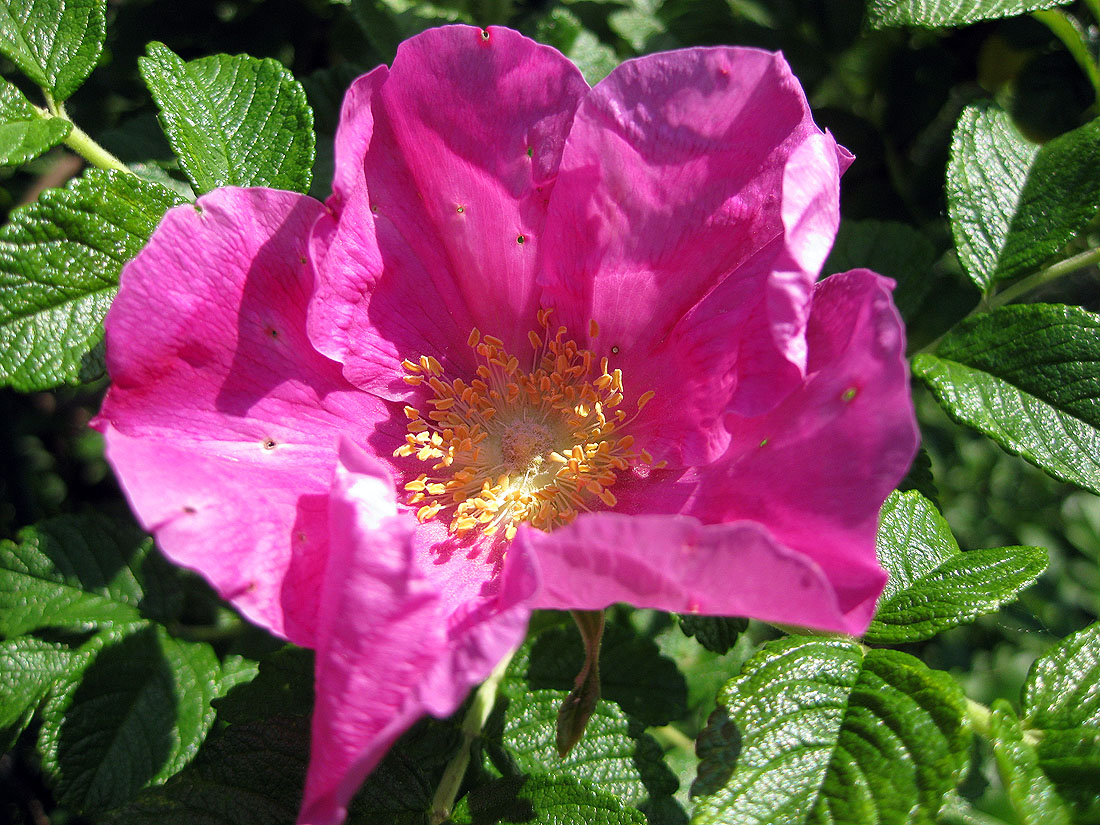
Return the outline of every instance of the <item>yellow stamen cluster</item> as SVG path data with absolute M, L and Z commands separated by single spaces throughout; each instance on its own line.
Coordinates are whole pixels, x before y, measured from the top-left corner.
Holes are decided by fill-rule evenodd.
M 403 361 L 406 383 L 431 391 L 424 412 L 410 405 L 404 408 L 408 420 L 406 441 L 393 455 L 433 462 L 432 475 L 424 474 L 404 485 L 421 523 L 445 513 L 452 533 L 462 536 L 477 528 L 486 536 L 501 532 L 510 541 L 523 521 L 545 531 L 567 523 L 600 503 L 613 508 L 617 499 L 611 491 L 619 473 L 638 463 L 656 466 L 647 450 L 635 450 L 633 437 L 620 431 L 634 419 L 618 407 L 624 400 L 622 372 L 567 338 L 565 326 L 550 334 L 548 309 L 537 313 L 541 334 L 532 330 L 528 336 L 534 352 L 531 371 L 524 372 L 517 357 L 506 352 L 502 340 L 472 330 L 468 342 L 481 362 L 472 381 L 444 380 L 442 366 L 432 355 Z M 655 395 L 649 390 L 636 399 L 639 412 Z M 589 324 L 592 337 L 599 334 L 594 321 Z

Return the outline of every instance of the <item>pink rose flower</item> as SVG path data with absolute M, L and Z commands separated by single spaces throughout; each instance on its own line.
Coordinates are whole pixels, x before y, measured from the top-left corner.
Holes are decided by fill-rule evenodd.
M 392 742 L 424 712 L 444 716 L 522 640 L 533 607 L 597 609 L 618 601 L 665 610 L 741 616 L 857 634 L 865 629 L 885 579 L 874 549 L 878 508 L 905 471 L 916 448 L 901 325 L 884 278 L 857 270 L 815 284 L 838 224 L 838 179 L 851 157 L 813 123 L 803 92 L 781 56 L 753 49 L 699 48 L 629 60 L 593 89 L 560 53 L 507 30 L 455 26 L 426 32 L 403 44 L 394 62 L 359 78 L 346 96 L 337 137 L 334 193 L 325 206 L 297 193 L 224 188 L 169 212 L 145 249 L 127 267 L 106 324 L 111 387 L 96 423 L 132 508 L 168 557 L 201 573 L 250 620 L 318 653 L 313 745 L 301 823 L 331 825 Z

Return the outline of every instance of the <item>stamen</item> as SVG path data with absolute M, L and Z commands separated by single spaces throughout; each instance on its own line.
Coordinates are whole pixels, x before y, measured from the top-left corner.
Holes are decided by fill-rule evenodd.
M 623 431 L 655 395 L 651 390 L 639 395 L 633 417 L 617 407 L 624 401 L 623 371 L 611 368 L 607 357 L 598 358 L 569 338 L 563 325 L 550 332 L 551 309 L 543 308 L 536 314 L 541 333 L 532 329 L 527 336 L 534 351 L 531 371 L 522 372 L 519 359 L 507 351 L 502 340 L 473 328 L 466 342 L 481 360 L 471 381 L 445 377 L 443 365 L 432 355 L 402 360 L 405 383 L 431 390 L 423 405 L 402 408 L 408 422 L 405 442 L 394 451 L 394 456 L 432 462 L 432 473 L 420 475 L 403 485 L 421 522 L 446 514 L 450 532 L 462 537 L 476 531 L 485 536 L 503 535 L 510 542 L 522 522 L 547 531 L 571 522 L 579 513 L 617 505 L 617 498 L 608 488 L 616 483 L 618 474 L 637 464 L 656 466 L 648 450 L 634 451 L 635 437 Z M 591 338 L 599 336 L 599 325 L 592 319 L 588 331 Z

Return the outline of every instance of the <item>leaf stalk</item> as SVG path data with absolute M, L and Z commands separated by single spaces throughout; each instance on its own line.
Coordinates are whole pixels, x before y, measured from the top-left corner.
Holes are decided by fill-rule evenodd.
M 989 307 L 994 308 L 1004 305 L 1039 287 L 1082 269 L 1100 262 L 1100 247 L 1085 251 L 1056 263 L 1020 280 L 989 299 Z
M 68 117 L 63 105 L 55 102 L 48 92 L 44 92 L 47 108 L 35 107 L 42 119 L 60 119 L 70 124 L 71 129 L 69 135 L 63 140 L 64 144 L 90 163 L 98 168 L 110 171 L 118 171 L 130 174 L 135 174 L 122 161 L 97 143 Z
M 90 136 L 73 123 L 69 136 L 64 139 L 64 144 L 93 165 L 101 169 L 118 171 L 130 174 L 134 174 L 121 160 L 94 141 Z

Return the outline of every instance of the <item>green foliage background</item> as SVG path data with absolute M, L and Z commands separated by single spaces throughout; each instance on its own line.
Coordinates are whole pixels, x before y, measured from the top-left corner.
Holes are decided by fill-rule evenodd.
M 926 822 L 984 824 L 1100 821 L 1098 742 L 1059 744 L 1059 730 L 1097 724 L 1098 713 L 1069 654 L 1028 680 L 1032 662 L 1061 643 L 1095 656 L 1100 597 L 1100 481 L 1095 442 L 1072 447 L 1010 432 L 950 394 L 972 381 L 995 393 L 1022 386 L 1003 354 L 984 358 L 996 330 L 1041 328 L 1058 309 L 1005 309 L 956 325 L 1013 278 L 1097 247 L 1100 188 L 1097 141 L 1097 3 L 1064 4 L 1005 0 L 900 2 L 893 0 L 571 0 L 562 2 L 359 0 L 119 0 L 108 5 L 50 0 L 5 0 L 0 33 L 22 15 L 76 9 L 68 25 L 106 31 L 103 48 L 46 58 L 30 49 L 1 58 L 0 209 L 31 203 L 0 234 L 0 540 L 0 712 L 0 739 L 0 821 L 29 824 L 39 811 L 53 823 L 290 822 L 297 807 L 308 738 L 312 658 L 242 624 L 196 576 L 165 566 L 129 516 L 102 456 L 100 437 L 86 427 L 105 390 L 97 324 L 112 296 L 113 282 L 73 284 L 71 262 L 107 272 L 136 252 L 165 207 L 220 185 L 257 183 L 327 194 L 339 100 L 351 77 L 391 59 L 399 41 L 428 26 L 457 21 L 508 24 L 564 51 L 594 83 L 624 58 L 659 50 L 722 43 L 782 49 L 806 89 L 818 121 L 858 157 L 843 180 L 841 233 L 825 273 L 866 265 L 899 280 L 896 300 L 908 324 L 916 391 L 924 447 L 900 501 L 910 525 L 920 518 L 941 555 L 912 581 L 931 580 L 944 565 L 972 566 L 953 614 L 930 618 L 917 595 L 891 594 L 922 617 L 875 622 L 863 648 L 852 641 L 787 636 L 760 624 L 701 622 L 645 612 L 612 611 L 604 647 L 604 696 L 585 739 L 564 763 L 552 754 L 555 711 L 580 666 L 580 641 L 563 616 L 537 616 L 538 635 L 511 662 L 453 821 L 640 823 L 697 823 L 868 821 L 903 822 L 916 801 Z M 460 716 L 414 727 L 368 783 L 351 812 L 356 823 L 422 823 L 446 761 L 463 745 Z M 795 776 L 776 765 L 752 718 L 784 709 L 771 688 L 793 656 L 812 673 L 828 702 L 789 718 L 790 736 L 831 730 L 845 766 L 827 756 Z M 286 138 L 280 170 L 218 143 L 218 106 L 204 116 L 187 108 L 217 97 L 217 72 L 246 65 L 281 119 L 254 124 L 256 146 Z M 156 732 L 159 751 L 142 762 L 120 743 L 107 778 L 81 743 L 126 726 L 105 696 L 124 668 L 130 697 L 173 709 Z M 1100 293 L 1095 266 L 1084 266 L 1027 296 L 1069 308 L 1069 343 L 1043 339 L 1070 366 L 1095 358 Z M 71 119 L 143 179 L 93 172 L 56 194 L 81 169 L 65 146 L 70 127 L 34 113 L 44 102 L 38 86 L 48 87 Z M 873 749 L 878 693 L 898 693 L 892 712 L 917 732 L 913 777 L 876 763 L 892 744 Z M 1097 385 L 1080 410 L 1060 395 L 1059 374 L 1038 368 L 1020 354 L 1033 393 L 1053 401 L 1042 414 L 1097 432 Z M 758 788 L 733 767 L 783 777 L 793 808 L 752 819 Z M 890 778 L 883 786 L 846 781 L 845 765 Z M 901 705 L 922 690 L 939 697 L 926 708 Z M 114 559 L 103 571 L 86 570 L 89 553 Z M 991 195 L 1011 194 L 1004 211 L 990 214 Z M 1051 708 L 1068 695 L 1085 715 Z M 1011 549 L 990 557 L 958 550 Z M 25 307 L 50 307 L 22 323 Z

